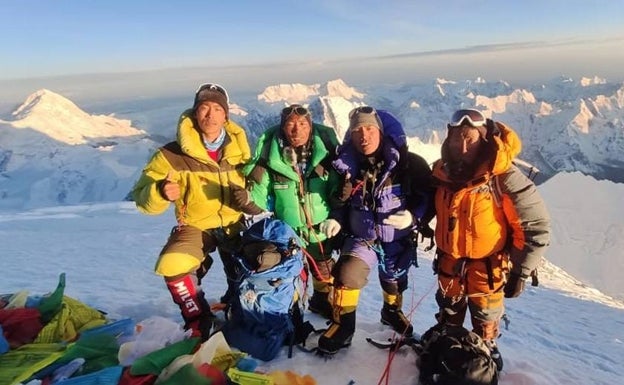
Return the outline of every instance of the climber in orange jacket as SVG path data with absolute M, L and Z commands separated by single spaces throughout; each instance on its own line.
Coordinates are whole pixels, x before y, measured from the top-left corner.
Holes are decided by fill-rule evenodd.
M 512 162 L 521 151 L 521 142 L 516 133 L 508 126 L 485 118 L 479 110 L 464 109 L 455 112 L 448 126 L 447 137 L 442 146 L 441 157 L 432 168 L 437 187 L 435 201 L 437 223 L 434 236 L 438 247 L 434 268 L 438 275 L 439 286 L 436 297 L 440 310 L 437 316 L 439 322 L 462 325 L 468 308 L 470 312 L 473 330 L 487 342 L 500 371 L 502 360 L 495 341 L 499 334 L 499 323 L 504 311 L 503 298 L 517 297 L 523 291 L 525 279 L 535 270 L 549 243 L 550 235 L 550 218 L 544 203 L 535 186 Z

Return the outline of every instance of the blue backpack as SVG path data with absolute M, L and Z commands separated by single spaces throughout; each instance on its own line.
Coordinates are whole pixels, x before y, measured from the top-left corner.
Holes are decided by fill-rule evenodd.
M 240 250 L 235 255 L 241 272 L 237 281 L 237 290 L 229 304 L 227 320 L 222 329 L 228 344 L 261 360 L 268 361 L 275 358 L 284 345 L 289 345 L 289 358 L 292 353 L 292 345 L 303 342 L 309 333 L 314 330 L 311 324 L 303 321 L 303 305 L 306 291 L 307 275 L 300 240 L 292 228 L 283 221 L 271 218 L 265 218 L 249 227 L 243 234 Z

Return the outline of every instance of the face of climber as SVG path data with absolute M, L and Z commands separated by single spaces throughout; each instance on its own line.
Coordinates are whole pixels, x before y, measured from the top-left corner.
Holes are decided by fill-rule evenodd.
M 225 124 L 227 119 L 227 114 L 224 108 L 218 103 L 210 101 L 204 101 L 195 109 L 195 116 L 199 127 L 198 128 L 201 133 L 206 140 L 214 140 L 220 135 L 221 131 Z
M 284 135 L 290 146 L 296 148 L 305 145 L 310 138 L 311 130 L 309 119 L 306 115 L 299 115 L 294 113 L 286 118 L 283 128 Z
M 478 155 L 483 144 L 482 137 L 478 129 L 469 125 L 461 125 L 463 126 L 453 128 L 449 130 L 448 145 L 449 151 L 449 155 L 452 161 L 460 161 L 465 164 L 470 165 L 474 163 Z
M 371 125 L 364 125 L 352 129 L 351 134 L 352 142 L 356 150 L 364 155 L 370 155 L 374 153 L 378 149 L 381 142 L 381 134 L 379 128 L 375 126 Z

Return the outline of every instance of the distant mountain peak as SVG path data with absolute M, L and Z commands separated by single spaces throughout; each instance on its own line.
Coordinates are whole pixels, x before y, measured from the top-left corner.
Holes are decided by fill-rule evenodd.
M 84 144 L 94 139 L 140 135 L 145 134 L 145 132 L 132 127 L 129 120 L 118 119 L 113 116 L 97 115 L 91 115 L 85 112 L 70 100 L 61 95 L 46 89 L 40 89 L 27 97 L 24 103 L 17 108 L 12 114 L 13 120 L 6 123 L 17 129 L 32 129 L 48 136 L 60 142 L 73 145 Z
M 598 84 L 605 84 L 607 83 L 606 79 L 596 76 L 592 77 L 594 78 L 582 77 L 580 80 L 579 84 L 584 87 L 585 87 Z
M 444 78 L 436 78 L 434 82 L 434 83 L 438 85 L 447 84 L 456 84 L 457 82 L 452 80 L 448 80 Z
M 349 86 L 341 79 L 336 79 L 326 83 L 326 88 L 327 96 L 332 97 L 342 97 L 345 99 L 349 100 L 353 98 L 357 98 L 361 99 L 365 97 L 365 94 L 359 92 L 354 88 Z
M 47 89 L 40 89 L 27 97 L 24 103 L 17 108 L 12 114 L 15 120 L 20 120 L 25 118 L 32 114 L 45 111 L 52 112 L 61 113 L 84 114 L 84 112 L 68 99 L 58 94 Z
M 498 95 L 492 98 L 485 96 L 477 95 L 475 99 L 475 104 L 481 107 L 485 107 L 492 112 L 500 114 L 506 112 L 508 105 L 521 105 L 528 104 L 532 105 L 537 103 L 535 96 L 529 91 L 522 89 L 515 89 L 508 95 Z
M 280 84 L 266 87 L 264 91 L 256 98 L 259 100 L 270 104 L 272 103 L 283 102 L 287 104 L 302 103 L 307 100 L 311 96 L 318 95 L 320 84 L 311 85 L 307 85 L 299 83 L 294 83 L 292 84 Z
M 337 97 L 341 97 L 348 100 L 355 98 L 360 99 L 364 98 L 365 94 L 358 92 L 356 89 L 349 86 L 341 79 L 337 79 L 326 82 L 322 87 L 320 84 L 307 85 L 299 83 L 289 84 L 282 84 L 266 87 L 264 91 L 256 98 L 259 100 L 270 104 L 273 103 L 282 102 L 286 104 L 292 104 L 297 103 L 304 104 L 308 101 L 310 97 L 320 96 Z

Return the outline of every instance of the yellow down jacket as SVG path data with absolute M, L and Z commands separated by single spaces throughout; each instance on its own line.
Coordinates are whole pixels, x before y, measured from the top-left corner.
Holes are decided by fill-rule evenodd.
M 228 226 L 238 221 L 243 215 L 233 202 L 230 185 L 245 186 L 242 166 L 250 160 L 251 153 L 244 129 L 229 119 L 225 125 L 226 137 L 221 153 L 221 160 L 217 162 L 210 158 L 204 146 L 199 132 L 194 125 L 193 113 L 190 109 L 181 114 L 177 129 L 177 140 L 162 147 L 155 153 L 144 169 L 132 192 L 136 205 L 141 212 L 148 214 L 162 214 L 171 204 L 161 196 L 158 185 L 169 173 L 181 186 L 181 197 L 175 201 L 175 214 L 179 223 L 193 226 L 203 230 Z

